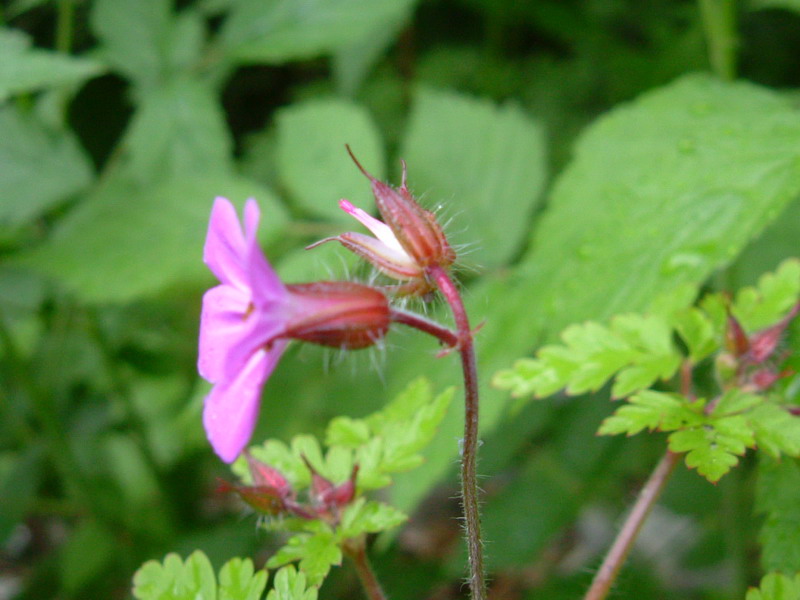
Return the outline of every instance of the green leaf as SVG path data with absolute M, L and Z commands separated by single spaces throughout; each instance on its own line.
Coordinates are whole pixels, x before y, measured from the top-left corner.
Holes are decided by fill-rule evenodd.
M 299 534 L 291 537 L 284 546 L 269 559 L 267 566 L 271 568 L 279 567 L 299 559 L 299 570 L 305 574 L 310 584 L 319 586 L 327 575 L 332 565 L 341 565 L 342 557 L 342 552 L 335 540 L 332 531 L 323 531 L 312 535 L 306 534 Z
M 667 431 L 675 430 L 687 422 L 693 420 L 693 414 L 686 404 L 686 399 L 677 394 L 671 394 L 649 390 L 644 390 L 633 396 L 610 417 L 605 419 L 597 433 L 601 435 L 613 435 L 624 433 L 630 436 L 638 433 L 645 429 Z
M 310 58 L 352 46 L 356 42 L 360 42 L 377 29 L 389 26 L 407 13 L 416 0 L 374 0 L 366 5 L 359 0 L 307 0 L 300 2 L 293 0 L 275 0 L 271 2 L 260 0 L 239 0 L 233 7 L 223 25 L 221 40 L 224 51 L 231 58 L 238 61 L 264 63 L 279 63 L 293 60 Z
M 308 588 L 306 584 L 306 574 L 296 571 L 292 565 L 281 568 L 275 575 L 273 585 L 273 589 L 268 594 L 266 600 L 317 600 L 318 591 L 316 587 Z
M 165 55 L 164 40 L 169 39 L 171 23 L 171 2 L 167 0 L 142 0 L 132 3 L 122 0 L 96 0 L 92 5 L 90 16 L 91 27 L 97 37 L 101 40 L 100 55 L 110 64 L 127 77 L 142 86 L 154 86 L 165 76 L 164 63 Z
M 374 501 L 366 501 L 364 497 L 347 507 L 342 517 L 341 523 L 336 535 L 341 539 L 354 538 L 366 533 L 379 533 L 395 527 L 406 521 L 408 517 L 405 513 L 387 504 Z
M 785 407 L 772 403 L 766 403 L 751 411 L 747 416 L 755 434 L 755 439 L 759 449 L 763 450 L 773 457 L 778 459 L 782 453 L 794 457 L 800 456 L 800 417 L 790 414 Z
M 208 558 L 200 551 L 195 551 L 184 563 L 177 554 L 168 554 L 162 563 L 155 561 L 148 561 L 135 573 L 133 581 L 134 585 L 133 594 L 138 600 L 216 600 L 217 592 L 214 572 Z
M 517 268 L 491 273 L 470 288 L 465 300 L 473 320 L 487 319 L 479 337 L 479 371 L 490 374 L 504 368 L 539 345 L 552 343 L 567 325 L 588 320 L 606 320 L 616 314 L 645 311 L 656 297 L 687 284 L 699 286 L 716 270 L 726 266 L 800 191 L 800 121 L 790 100 L 779 93 L 745 82 L 725 82 L 709 76 L 692 75 L 650 92 L 607 113 L 586 129 L 575 145 L 575 157 L 559 177 L 536 227 L 530 246 Z M 462 436 L 463 412 L 452 409 L 440 427 L 440 432 L 427 450 L 428 462 L 407 476 L 398 477 L 392 489 L 393 504 L 409 510 L 451 469 L 458 450 L 454 440 Z M 430 341 L 409 339 L 405 349 L 406 360 L 393 362 L 387 376 L 390 389 L 397 390 L 411 378 L 424 373 L 438 386 L 454 384 L 458 374 L 430 358 Z M 489 432 L 507 412 L 506 393 L 484 388 L 481 401 L 482 432 Z M 533 436 L 554 416 L 546 403 L 530 426 Z
M 278 167 L 281 180 L 298 204 L 308 211 L 334 220 L 351 222 L 353 228 L 359 227 L 338 205 L 339 198 L 347 198 L 368 210 L 372 205 L 369 183 L 349 157 L 344 147 L 347 142 L 361 164 L 378 179 L 383 178 L 385 161 L 380 134 L 368 112 L 362 106 L 343 100 L 330 99 L 309 101 L 280 110 L 276 116 L 278 136 Z
M 34 48 L 28 36 L 21 31 L 0 27 L 0 105 L 13 95 L 78 84 L 101 73 L 104 69 L 100 63 L 86 58 L 73 57 L 60 53 Z
M 747 447 L 752 447 L 755 443 L 752 430 L 746 418 L 740 415 L 717 419 L 699 426 L 674 432 L 669 437 L 669 449 L 674 452 L 686 452 L 686 463 L 688 467 L 697 469 L 699 473 L 712 482 L 716 482 L 734 466 L 738 463 L 738 457 L 744 454 Z
M 154 88 L 143 94 L 139 108 L 133 118 L 123 142 L 126 152 L 126 170 L 141 183 L 148 183 L 161 178 L 170 178 L 190 175 L 206 177 L 232 174 L 232 143 L 224 114 L 212 88 L 207 84 L 189 79 L 179 79 Z
M 489 102 L 454 93 L 422 88 L 416 94 L 408 128 L 400 154 L 408 162 L 410 187 L 418 193 L 445 207 L 452 206 L 452 217 L 455 223 L 450 240 L 457 244 L 468 244 L 476 249 L 464 259 L 484 266 L 495 266 L 507 263 L 519 250 L 528 234 L 534 209 L 540 199 L 546 178 L 545 142 L 542 128 L 514 104 L 498 107 Z
M 548 209 L 539 222 L 529 260 L 541 292 L 528 300 L 542 312 L 541 319 L 556 331 L 576 320 L 601 318 L 631 310 L 641 310 L 653 296 L 686 282 L 697 283 L 731 259 L 800 192 L 800 145 L 800 122 L 792 105 L 780 95 L 745 82 L 727 83 L 705 75 L 690 75 L 612 111 L 593 124 L 578 141 L 574 159 L 555 184 Z M 574 255 L 565 257 L 565 249 L 574 249 Z
M 788 572 L 800 572 L 800 545 L 796 542 L 800 536 L 800 504 L 797 500 L 800 487 L 800 461 L 785 457 L 778 461 L 762 455 L 759 467 L 756 489 L 756 511 L 765 517 L 759 537 L 762 548 L 761 553 L 761 561 L 764 569 Z
M 222 568 L 219 574 L 219 600 L 260 600 L 267 582 L 267 573 L 262 570 L 255 572 L 251 559 L 234 558 L 227 562 Z
M 58 279 L 83 300 L 91 302 L 119 302 L 155 294 L 171 286 L 212 282 L 212 277 L 202 262 L 202 250 L 214 195 L 226 196 L 241 207 L 247 197 L 257 198 L 262 211 L 261 241 L 274 240 L 285 222 L 285 213 L 271 192 L 244 179 L 222 176 L 205 177 L 199 175 L 168 181 L 154 189 L 144 190 L 125 180 L 110 180 L 91 197 L 63 219 L 53 234 L 45 243 L 20 257 L 19 262 Z
M 769 573 L 763 577 L 759 588 L 751 588 L 747 591 L 746 600 L 800 600 L 800 573 L 793 578 L 779 573 Z
M 745 5 L 751 10 L 782 9 L 800 14 L 800 0 L 750 0 Z
M 104 526 L 90 519 L 84 519 L 72 533 L 65 544 L 59 565 L 61 569 L 62 581 L 65 589 L 74 594 L 78 592 L 106 569 L 112 561 L 117 546 L 117 542 L 111 532 Z
M 711 320 L 704 312 L 694 307 L 688 307 L 674 315 L 672 321 L 677 332 L 686 345 L 689 352 L 689 358 L 696 364 L 714 352 L 719 349 L 721 336 Z
M 337 445 L 348 448 L 354 449 L 359 447 L 368 442 L 370 437 L 370 432 L 368 424 L 364 420 L 358 419 L 353 419 L 349 417 L 335 417 L 329 424 L 326 430 L 326 443 L 328 446 Z
M 775 272 L 765 274 L 760 278 L 756 287 L 748 287 L 739 291 L 731 309 L 746 331 L 753 331 L 773 324 L 781 319 L 798 300 L 800 293 L 800 259 L 789 259 L 780 264 Z
M 89 160 L 73 134 L 68 131 L 50 131 L 32 115 L 25 115 L 17 107 L 0 107 L 0 189 L 8 191 L 0 195 L 0 226 L 16 226 L 32 220 L 48 209 L 88 188 L 93 178 L 92 168 Z

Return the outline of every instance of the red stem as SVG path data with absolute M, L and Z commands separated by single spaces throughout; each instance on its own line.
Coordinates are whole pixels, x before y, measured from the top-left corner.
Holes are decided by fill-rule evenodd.
M 353 560 L 359 580 L 363 588 L 366 595 L 369 600 L 387 600 L 387 599 L 373 570 L 367 556 L 363 540 L 360 540 L 357 545 L 352 545 L 346 544 L 344 548 L 347 555 Z
M 601 566 L 583 600 L 602 600 L 606 597 L 638 534 L 644 522 L 664 488 L 681 455 L 668 450 L 656 467 L 640 493 L 638 498 Z
M 451 330 L 433 321 L 414 313 L 407 312 L 400 309 L 392 308 L 390 312 L 390 317 L 391 321 L 399 323 L 413 327 L 437 338 L 444 344 L 449 347 L 454 347 L 458 346 L 458 335 Z
M 462 500 L 462 507 L 464 515 L 470 571 L 469 582 L 472 600 L 485 600 L 486 594 L 483 566 L 483 554 L 479 508 L 479 497 L 477 481 L 477 460 L 479 413 L 479 395 L 473 336 L 466 311 L 459 291 L 445 270 L 437 264 L 427 268 L 427 274 L 436 284 L 450 306 L 455 321 L 458 334 L 458 348 L 461 358 L 465 390 L 465 416 L 463 446 L 461 466 Z

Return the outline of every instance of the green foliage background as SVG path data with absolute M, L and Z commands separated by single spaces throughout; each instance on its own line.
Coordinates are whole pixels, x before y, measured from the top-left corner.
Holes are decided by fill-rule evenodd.
M 214 493 L 215 477 L 231 477 L 205 443 L 199 416 L 207 387 L 195 373 L 197 326 L 202 291 L 214 282 L 200 258 L 212 197 L 257 198 L 264 214 L 262 243 L 281 276 L 291 282 L 334 276 L 370 277 L 367 271 L 330 244 L 307 254 L 304 245 L 352 227 L 336 205 L 341 196 L 370 209 L 369 186 L 343 151 L 346 142 L 371 172 L 397 182 L 401 157 L 408 163 L 410 187 L 449 222 L 448 233 L 461 248 L 465 293 L 473 321 L 486 321 L 477 339 L 482 382 L 484 517 L 491 579 L 511 598 L 580 596 L 630 496 L 663 452 L 664 436 L 594 437 L 597 427 L 614 409 L 607 389 L 571 400 L 516 405 L 488 384 L 493 373 L 555 338 L 571 323 L 644 309 L 656 296 L 685 283 L 733 291 L 797 252 L 800 233 L 800 117 L 797 101 L 800 18 L 796 2 L 560 0 L 194 0 L 14 0 L 0 8 L 0 584 L 12 598 L 126 598 L 134 570 L 145 560 L 203 548 L 214 567 L 192 558 L 191 565 L 212 575 L 232 556 L 251 557 L 260 567 L 276 546 L 231 499 Z M 766 569 L 800 572 L 797 462 L 747 459 L 716 486 L 680 468 L 615 593 L 626 598 L 741 598 Z M 413 332 L 397 330 L 384 351 L 347 355 L 293 346 L 266 387 L 257 439 L 319 432 L 334 416 L 362 417 L 382 407 L 418 375 L 428 375 L 438 392 L 459 380 L 455 357 L 433 360 L 437 345 Z M 397 536 L 379 540 L 375 567 L 393 598 L 459 597 L 463 562 L 453 497 L 462 408 L 454 401 L 422 467 L 396 477 L 388 498 L 413 517 Z M 351 598 L 359 593 L 352 571 L 340 569 L 321 588 L 321 598 Z M 700 7 L 733 10 L 733 52 Z M 252 577 L 250 563 L 231 563 L 221 587 Z M 725 66 L 707 59 L 721 53 L 739 77 L 728 81 Z M 798 349 L 796 330 L 787 345 Z

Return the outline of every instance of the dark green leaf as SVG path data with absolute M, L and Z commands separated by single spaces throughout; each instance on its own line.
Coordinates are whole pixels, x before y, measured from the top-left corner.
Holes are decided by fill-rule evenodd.
M 785 457 L 778 461 L 763 456 L 759 466 L 759 474 L 756 491 L 756 510 L 765 516 L 759 537 L 762 546 L 761 561 L 766 570 L 775 570 L 789 573 L 800 572 L 800 544 L 796 543 L 800 535 L 800 504 L 798 500 L 798 490 L 800 490 L 800 464 L 798 460 Z
M 475 248 L 465 257 L 465 261 L 485 266 L 504 265 L 517 252 L 527 236 L 534 208 L 539 200 L 546 178 L 545 142 L 542 128 L 515 105 L 498 107 L 488 102 L 449 92 L 420 89 L 417 95 L 400 155 L 408 162 L 410 187 L 418 194 L 445 208 L 444 214 L 452 217 L 454 223 L 451 241 Z
M 21 31 L 0 27 L 0 105 L 12 95 L 77 84 L 103 72 L 103 66 L 98 62 L 85 58 L 80 58 L 32 47 L 30 39 Z M 5 139 L 5 135 L 0 135 L 0 139 Z
M 232 177 L 204 177 L 199 175 L 167 182 L 157 188 L 145 191 L 128 182 L 120 180 L 110 181 L 93 196 L 64 219 L 48 241 L 22 257 L 20 261 L 60 280 L 83 299 L 93 302 L 123 301 L 157 293 L 171 286 L 212 282 L 212 277 L 202 262 L 202 250 L 214 195 L 226 196 L 240 206 L 247 197 L 257 198 L 262 209 L 261 238 L 266 242 L 276 237 L 285 221 L 285 213 L 269 191 L 246 180 Z
M 390 26 L 407 13 L 414 0 L 374 0 L 368 4 L 355 0 L 308 0 L 302 3 L 291 0 L 277 0 L 270 2 L 259 0 L 239 0 L 234 6 L 223 26 L 221 37 L 223 48 L 232 59 L 245 62 L 276 63 L 308 58 L 350 47 L 378 29 Z
M 8 191 L 0 196 L 0 226 L 13 226 L 26 223 L 54 205 L 71 197 L 89 187 L 93 177 L 92 168 L 89 160 L 75 137 L 68 131 L 50 131 L 31 115 L 25 115 L 13 106 L 0 108 L 0 189 Z
M 372 204 L 369 183 L 346 153 L 344 144 L 349 144 L 361 164 L 378 179 L 383 178 L 385 161 L 380 134 L 367 111 L 359 105 L 342 100 L 329 99 L 307 102 L 284 109 L 277 114 L 278 146 L 278 164 L 280 178 L 295 199 L 306 211 L 335 220 L 350 222 L 352 228 L 359 229 L 360 225 L 339 208 L 338 199 L 346 198 L 368 210 Z

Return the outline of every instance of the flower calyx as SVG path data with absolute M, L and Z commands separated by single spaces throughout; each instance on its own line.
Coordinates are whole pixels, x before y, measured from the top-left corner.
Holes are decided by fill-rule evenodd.
M 338 486 L 324 477 L 314 468 L 305 456 L 301 457 L 311 473 L 311 484 L 307 492 L 307 501 L 299 502 L 297 492 L 279 470 L 261 462 L 245 452 L 252 481 L 252 486 L 236 485 L 221 481 L 217 491 L 225 493 L 233 492 L 258 513 L 270 516 L 289 516 L 309 520 L 322 520 L 332 525 L 338 524 L 342 509 L 349 505 L 356 497 L 356 480 L 359 468 L 355 464 L 349 478 Z
M 456 256 L 434 214 L 419 205 L 407 187 L 407 168 L 404 161 L 401 187 L 395 188 L 378 180 L 365 169 L 355 157 L 350 148 L 346 146 L 348 152 L 360 171 L 369 179 L 378 210 L 383 220 L 376 219 L 344 198 L 339 201 L 340 208 L 355 218 L 371 231 L 374 237 L 354 232 L 347 232 L 335 237 L 327 238 L 308 247 L 312 248 L 324 242 L 337 240 L 346 248 L 362 257 L 386 275 L 405 283 L 392 287 L 395 293 L 401 295 L 425 295 L 435 288 L 427 279 L 427 270 L 434 265 L 447 269 L 454 263 Z
M 727 351 L 717 357 L 717 371 L 725 381 L 729 381 L 742 388 L 760 392 L 765 391 L 781 379 L 793 374 L 793 370 L 780 368 L 780 363 L 787 357 L 780 349 L 780 344 L 789 325 L 800 312 L 800 302 L 797 302 L 783 318 L 773 325 L 748 335 L 734 315 L 728 312 L 725 335 L 725 346 Z

